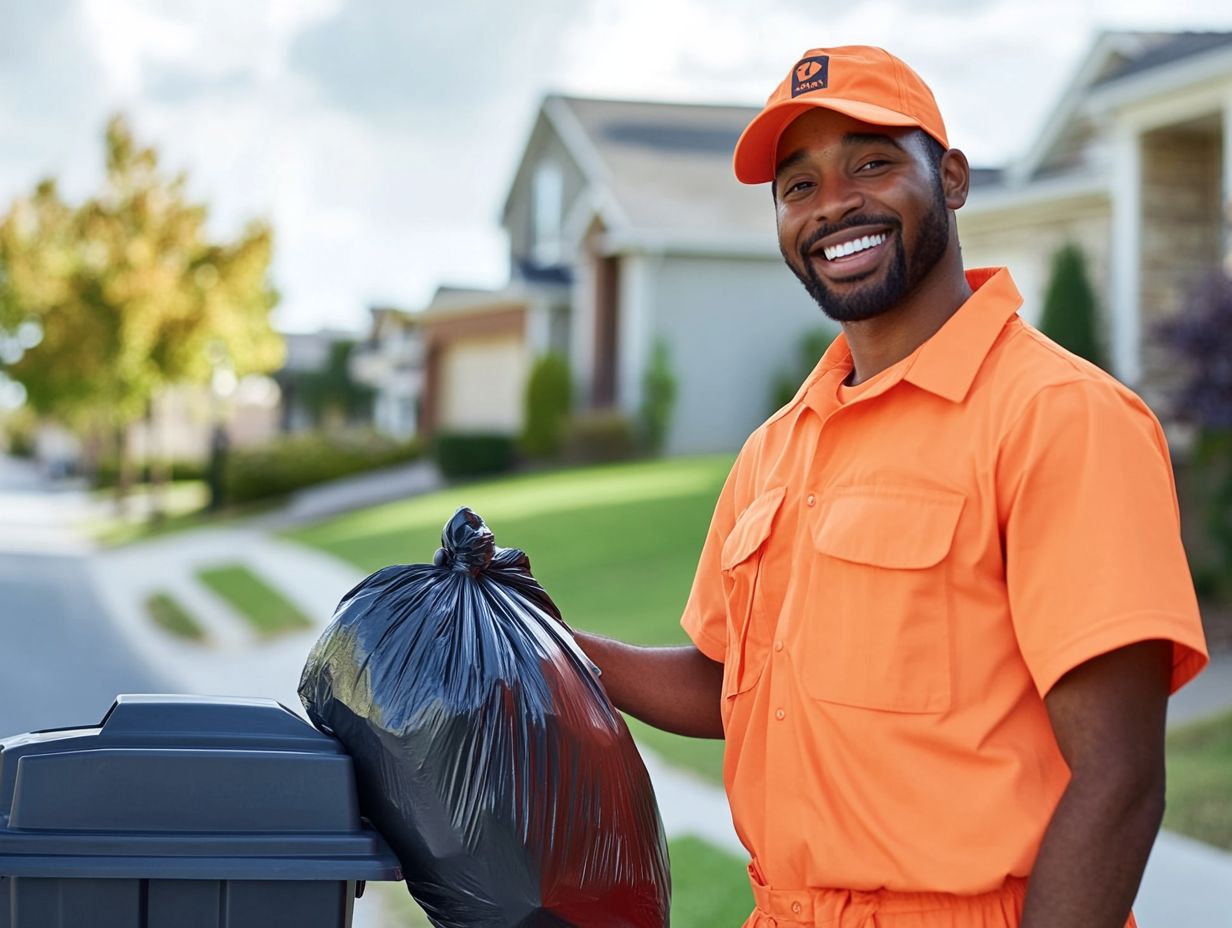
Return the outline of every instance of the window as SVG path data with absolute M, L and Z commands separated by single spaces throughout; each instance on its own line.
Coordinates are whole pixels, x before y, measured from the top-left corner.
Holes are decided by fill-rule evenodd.
M 559 264 L 563 259 L 562 236 L 563 204 L 563 175 L 559 164 L 553 161 L 544 161 L 537 166 L 533 179 L 532 190 L 532 244 L 531 255 L 536 264 L 547 266 Z

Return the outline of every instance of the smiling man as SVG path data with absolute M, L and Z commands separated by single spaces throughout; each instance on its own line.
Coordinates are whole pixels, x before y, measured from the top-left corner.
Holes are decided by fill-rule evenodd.
M 1164 808 L 1163 736 L 1167 696 L 1205 666 L 1205 645 L 1183 550 L 1167 446 L 1157 420 L 1136 396 L 1105 373 L 1062 350 L 1020 319 L 1021 298 L 1006 268 L 964 270 L 954 220 L 969 190 L 969 164 L 950 144 L 932 93 L 914 71 L 880 48 L 811 49 L 796 62 L 737 144 L 733 166 L 742 183 L 770 183 L 783 259 L 842 332 L 790 403 L 753 432 L 720 494 L 682 622 L 694 645 L 646 650 L 579 633 L 617 705 L 655 725 L 684 734 L 726 738 L 724 776 L 736 829 L 748 850 L 755 905 L 749 928 L 1117 928 L 1132 923 L 1131 905 Z

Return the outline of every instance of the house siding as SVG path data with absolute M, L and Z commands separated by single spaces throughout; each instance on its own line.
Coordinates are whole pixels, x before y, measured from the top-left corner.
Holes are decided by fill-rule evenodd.
M 562 204 L 562 223 L 586 187 L 586 179 L 572 156 L 556 134 L 542 117 L 532 137 L 527 155 L 512 190 L 505 219 L 505 226 L 509 234 L 511 257 L 516 261 L 531 262 L 534 254 L 533 222 L 534 200 L 533 188 L 536 169 L 541 163 L 551 160 L 561 168 L 563 189 Z
M 645 283 L 653 299 L 640 356 L 649 358 L 649 347 L 657 337 L 666 340 L 678 390 L 666 451 L 677 454 L 735 450 L 771 412 L 773 381 L 779 372 L 797 367 L 800 340 L 806 332 L 823 326 L 835 330 L 780 259 L 744 259 L 666 256 L 651 264 L 653 278 Z
M 1173 316 L 1179 310 L 1189 289 L 1203 276 L 1216 268 L 1221 260 L 1221 138 L 1217 131 L 1192 131 L 1165 129 L 1143 135 L 1141 142 L 1142 187 L 1141 274 L 1142 364 L 1144 397 L 1148 402 L 1162 403 L 1176 379 L 1176 362 L 1154 332 L 1160 321 Z
M 969 222 L 957 213 L 964 267 L 1007 266 L 1023 298 L 1022 317 L 1033 325 L 1039 323 L 1050 278 L 1053 255 L 1066 243 L 1073 242 L 1081 248 L 1087 260 L 1088 275 L 1095 291 L 1106 333 L 1109 314 L 1110 273 L 1109 256 L 1110 205 L 1106 200 L 1059 206 L 1047 210 L 984 216 Z

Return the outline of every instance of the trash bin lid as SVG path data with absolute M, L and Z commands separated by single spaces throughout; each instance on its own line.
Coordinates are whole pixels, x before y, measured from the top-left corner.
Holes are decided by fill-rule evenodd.
M 381 837 L 360 817 L 351 760 L 342 746 L 273 700 L 159 695 L 121 695 L 97 727 L 35 732 L 0 740 L 0 875 L 237 879 L 402 879 L 397 859 Z

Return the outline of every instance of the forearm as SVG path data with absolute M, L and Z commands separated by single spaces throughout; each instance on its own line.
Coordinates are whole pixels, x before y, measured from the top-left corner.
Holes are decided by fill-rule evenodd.
M 723 738 L 720 712 L 722 665 L 711 660 L 691 645 L 679 647 L 640 647 L 574 630 L 575 638 L 587 655 L 602 671 L 601 681 L 613 703 L 620 709 L 657 728 L 692 737 Z
M 1043 841 L 1029 881 L 1022 928 L 1121 928 L 1125 925 L 1162 818 L 1164 804 L 1162 774 L 1148 782 L 1119 787 L 1105 776 L 1074 777 L 1055 811 Z

